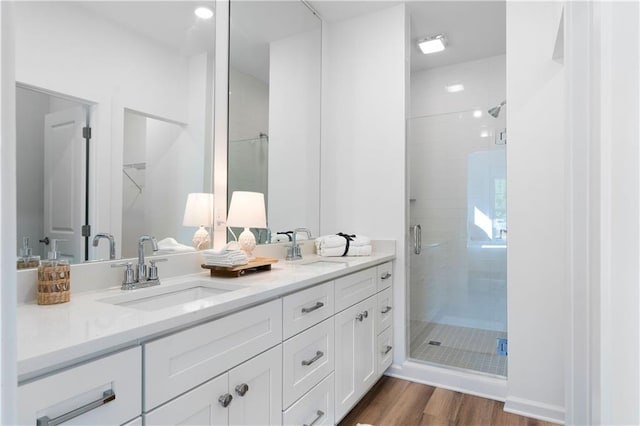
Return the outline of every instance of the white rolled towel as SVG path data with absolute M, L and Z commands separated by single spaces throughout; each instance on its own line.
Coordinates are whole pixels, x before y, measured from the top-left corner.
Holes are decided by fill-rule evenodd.
M 372 245 L 367 245 L 365 246 L 350 246 L 348 252 L 345 256 L 370 256 L 372 252 Z M 318 256 L 331 257 L 340 257 L 344 255 L 345 247 L 333 247 L 331 248 L 323 248 L 317 251 Z
M 168 237 L 158 241 L 158 254 L 166 254 L 188 252 L 192 252 L 197 250 L 194 247 L 182 244 L 178 242 L 174 238 Z
M 342 236 L 338 235 L 327 235 L 317 238 L 315 241 L 317 249 L 325 248 L 344 247 L 346 244 L 346 238 Z M 371 238 L 362 235 L 356 234 L 354 235 L 349 242 L 350 247 L 353 246 L 365 246 L 371 244 Z

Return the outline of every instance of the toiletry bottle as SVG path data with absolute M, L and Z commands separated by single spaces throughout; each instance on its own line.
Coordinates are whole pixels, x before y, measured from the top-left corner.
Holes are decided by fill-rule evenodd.
M 42 261 L 38 269 L 37 303 L 41 305 L 47 305 L 68 302 L 70 299 L 70 266 L 68 260 L 60 259 L 57 249 L 57 243 L 64 240 L 51 239 L 51 249 L 48 254 L 48 259 Z
M 20 251 L 20 256 L 17 262 L 17 269 L 22 269 L 35 268 L 40 265 L 40 256 L 36 256 L 32 254 L 32 249 L 30 246 L 30 237 L 26 236 L 23 239 L 23 247 Z

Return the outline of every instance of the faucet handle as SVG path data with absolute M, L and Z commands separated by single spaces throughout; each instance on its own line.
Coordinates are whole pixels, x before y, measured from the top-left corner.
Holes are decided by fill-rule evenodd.
M 166 258 L 159 258 L 161 259 L 157 259 L 149 260 L 150 265 L 149 270 L 149 275 L 148 280 L 152 281 L 153 280 L 158 280 L 159 278 L 158 273 L 158 269 L 155 263 L 168 261 L 168 259 Z
M 132 262 L 122 262 L 111 264 L 111 268 L 122 267 L 127 267 L 124 274 L 124 278 L 122 282 L 122 289 L 127 289 L 131 287 L 135 283 L 134 276 L 134 272 L 132 268 Z

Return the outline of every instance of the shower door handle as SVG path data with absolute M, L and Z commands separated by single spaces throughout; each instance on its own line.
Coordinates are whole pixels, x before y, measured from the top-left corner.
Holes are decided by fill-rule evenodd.
M 421 254 L 422 246 L 422 236 L 421 225 L 417 224 L 412 226 L 411 227 L 413 231 L 413 249 L 415 254 L 417 255 Z

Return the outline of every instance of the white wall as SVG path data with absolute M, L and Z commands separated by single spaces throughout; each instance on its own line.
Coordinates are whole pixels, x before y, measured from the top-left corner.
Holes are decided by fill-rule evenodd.
M 13 24 L 13 2 L 0 2 L 0 210 L 1 214 L 0 229 L 0 294 L 0 424 L 15 424 L 16 414 L 17 363 L 16 358 L 16 271 L 15 265 L 16 229 L 16 184 L 15 103 L 14 42 L 15 30 Z
M 407 226 L 405 218 L 405 121 L 407 108 L 408 66 L 406 54 L 408 20 L 404 5 L 398 5 L 372 14 L 323 26 L 323 86 L 321 164 L 321 195 L 320 234 L 332 234 L 338 232 L 359 233 L 378 239 L 392 239 L 397 241 L 397 256 L 394 272 L 394 298 L 398 302 L 394 317 L 395 331 L 394 360 L 404 360 L 404 333 L 405 311 L 403 306 L 405 286 L 404 269 Z
M 270 46 L 269 147 L 268 202 L 268 223 L 273 232 L 292 230 L 299 227 L 309 228 L 314 236 L 319 236 L 320 163 L 321 83 L 321 30 L 317 29 L 273 42 Z
M 565 310 L 566 306 L 565 293 L 566 278 L 565 269 L 566 244 L 563 231 L 566 227 L 565 202 L 565 79 L 563 65 L 552 60 L 556 37 L 562 9 L 562 2 L 507 2 L 507 85 L 509 142 L 507 152 L 508 207 L 509 221 L 508 290 L 508 325 L 509 347 L 508 391 L 505 409 L 560 421 L 564 418 L 564 370 Z
M 35 255 L 41 255 L 46 252 L 38 240 L 44 236 L 44 116 L 50 112 L 48 95 L 24 89 L 19 87 L 16 91 L 16 112 L 17 152 L 16 165 L 17 175 L 16 180 L 18 197 L 17 202 L 17 211 L 20 212 L 17 227 L 17 254 L 22 246 L 22 238 L 26 236 L 30 237 L 31 246 Z

